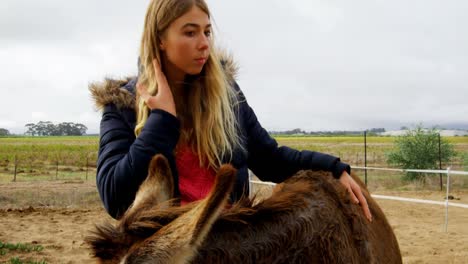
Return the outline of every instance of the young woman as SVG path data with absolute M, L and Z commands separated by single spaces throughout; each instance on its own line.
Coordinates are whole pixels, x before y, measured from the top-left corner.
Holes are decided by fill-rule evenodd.
M 248 193 L 248 168 L 263 181 L 282 182 L 300 169 L 329 170 L 348 190 L 352 201 L 360 203 L 367 218 L 371 221 L 371 215 L 361 189 L 350 176 L 350 167 L 338 158 L 317 152 L 299 151 L 286 147 L 279 147 L 277 143 L 260 124 L 235 81 L 235 66 L 230 59 L 222 56 L 214 49 L 209 10 L 204 0 L 152 0 L 147 11 L 140 50 L 139 77 L 120 81 L 107 80 L 104 84 L 90 86 L 97 104 L 103 111 L 100 132 L 100 143 L 97 173 L 97 184 L 101 198 L 109 214 L 118 219 L 133 202 L 138 188 L 147 175 L 149 162 L 156 153 L 163 153 L 169 161 L 174 177 L 175 190 L 174 197 L 180 197 L 182 204 L 203 198 L 209 192 L 214 180 L 215 171 L 224 163 L 232 163 L 238 170 L 237 181 L 230 197 L 232 203 Z

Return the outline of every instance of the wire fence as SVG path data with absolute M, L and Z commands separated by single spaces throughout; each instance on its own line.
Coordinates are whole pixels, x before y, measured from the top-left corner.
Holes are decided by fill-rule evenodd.
M 36 158 L 33 156 L 27 156 L 15 155 L 9 158 L 3 158 L 0 162 L 0 181 L 17 181 L 60 180 L 86 180 L 95 178 L 96 170 L 96 159 L 97 153 L 92 152 L 90 153 L 81 153 L 78 155 L 75 153 L 67 155 L 66 153 L 59 156 L 40 158 Z
M 11 154 L 7 157 L 0 158 L 0 181 L 16 182 L 17 181 L 32 181 L 75 180 L 95 180 L 96 168 L 97 152 L 60 152 L 60 154 L 55 153 L 46 155 L 42 157 L 31 155 L 26 156 Z M 425 173 L 429 175 L 445 175 L 446 198 L 445 202 L 392 196 L 372 195 L 378 199 L 389 199 L 410 202 L 444 205 L 446 209 L 446 230 L 448 222 L 448 206 L 467 208 L 468 206 L 449 202 L 449 191 L 453 188 L 468 189 L 468 172 L 452 170 L 428 170 L 406 169 L 373 167 L 359 166 L 351 166 L 355 170 L 360 170 L 365 172 L 368 188 L 371 192 L 385 185 L 388 189 L 401 190 L 407 190 L 408 182 L 402 179 L 405 173 L 412 172 Z M 422 189 L 437 190 L 439 181 L 438 177 L 424 177 L 424 182 L 420 183 L 418 188 Z M 251 179 L 251 190 L 253 190 L 252 184 L 274 186 L 275 184 L 258 181 Z M 412 182 L 411 189 L 416 185 Z M 356 162 L 360 157 L 356 155 Z
M 84 180 L 94 179 L 96 174 L 97 151 L 87 151 L 83 152 L 77 151 L 61 151 L 59 152 L 30 152 L 8 153 L 0 156 L 0 182 L 25 181 L 71 180 L 75 179 Z M 379 169 L 386 163 L 371 163 L 373 157 L 367 162 L 363 162 L 362 155 L 354 154 L 342 159 L 356 165 L 373 164 L 359 176 L 367 177 L 363 181 L 367 182 L 368 189 L 371 191 L 383 189 L 400 190 L 429 190 L 433 191 L 442 189 L 442 184 L 443 176 L 438 177 L 436 174 L 430 174 L 421 181 L 413 181 L 409 182 L 404 179 L 405 174 L 408 170 L 394 169 Z M 452 174 L 451 187 L 458 189 L 468 189 L 468 177 L 462 177 L 456 173 Z M 456 169 L 464 169 L 457 162 L 452 164 Z M 361 169 L 366 167 L 360 166 L 353 166 L 353 169 Z M 440 170 L 440 175 L 444 175 L 444 170 Z

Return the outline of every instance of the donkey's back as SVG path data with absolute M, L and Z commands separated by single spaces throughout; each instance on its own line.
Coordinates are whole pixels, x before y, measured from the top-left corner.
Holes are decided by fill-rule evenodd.
M 173 205 L 169 200 L 173 185 L 168 162 L 161 156 L 156 156 L 151 162 L 148 176 L 138 192 L 134 204 L 126 213 L 116 227 L 108 226 L 98 227 L 94 235 L 87 239 L 93 250 L 96 257 L 103 263 L 301 263 L 401 263 L 401 256 L 396 238 L 382 211 L 368 193 L 360 180 L 353 176 L 363 189 L 373 217 L 373 222 L 367 222 L 359 205 L 350 203 L 348 196 L 342 185 L 328 173 L 312 171 L 301 171 L 276 188 L 272 196 L 255 204 L 253 199 L 246 198 L 226 208 L 226 202 L 236 174 L 235 169 L 228 166 L 222 167 L 218 173 L 215 185 L 209 196 L 201 201 L 183 206 Z
M 359 205 L 351 203 L 345 190 L 339 182 L 328 173 L 308 170 L 299 172 L 277 188 L 273 195 L 255 205 L 248 199 L 244 199 L 230 209 L 223 212 L 213 226 L 211 231 L 200 248 L 193 263 L 401 263 L 401 256 L 397 241 L 392 229 L 382 211 L 368 193 L 360 180 L 353 176 L 361 185 L 373 215 L 373 220 L 370 224 L 364 216 Z

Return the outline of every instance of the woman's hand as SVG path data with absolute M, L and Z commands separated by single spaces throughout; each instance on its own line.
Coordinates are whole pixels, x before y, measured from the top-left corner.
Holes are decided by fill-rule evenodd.
M 370 222 L 372 222 L 372 216 L 369 209 L 367 201 L 362 192 L 360 187 L 349 174 L 345 171 L 344 171 L 339 180 L 345 187 L 347 190 L 350 196 L 352 201 L 357 204 L 360 204 L 363 210 L 366 217 L 369 221 Z
M 167 80 L 165 75 L 162 71 L 159 62 L 154 58 L 153 65 L 156 79 L 158 87 L 158 91 L 156 95 L 153 96 L 148 93 L 147 87 L 143 85 L 137 84 L 137 90 L 141 97 L 145 102 L 148 107 L 152 110 L 156 109 L 160 109 L 170 113 L 177 117 L 175 104 L 174 99 Z

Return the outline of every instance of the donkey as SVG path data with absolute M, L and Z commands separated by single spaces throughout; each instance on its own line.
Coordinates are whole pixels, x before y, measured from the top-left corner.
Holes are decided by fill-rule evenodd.
M 181 207 L 171 196 L 174 187 L 170 168 L 166 159 L 160 155 L 156 155 L 150 163 L 148 177 L 141 185 L 133 204 L 115 226 L 109 224 L 97 226 L 95 231 L 86 239 L 99 263 L 296 263 L 403 263 L 396 238 L 385 216 L 357 176 L 351 175 L 360 185 L 368 202 L 373 218 L 372 223 L 367 222 L 359 206 L 350 202 L 343 186 L 328 173 L 309 170 L 299 172 L 277 187 L 271 197 L 255 203 L 256 198 L 245 197 L 231 205 L 226 203 L 235 180 L 236 171 L 231 165 L 223 165 L 217 173 L 215 183 L 211 192 L 205 199 Z

